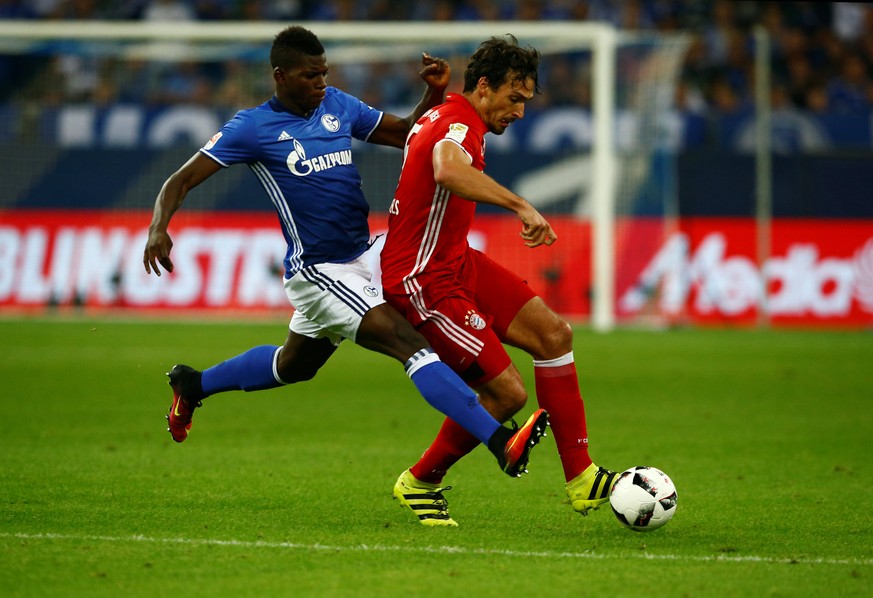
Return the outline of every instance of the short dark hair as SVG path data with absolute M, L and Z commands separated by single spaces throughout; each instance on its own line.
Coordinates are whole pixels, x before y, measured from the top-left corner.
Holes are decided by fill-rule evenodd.
M 492 89 L 497 89 L 507 81 L 522 82 L 529 78 L 533 79 L 535 92 L 539 94 L 538 75 L 538 68 L 540 60 L 540 52 L 531 46 L 523 48 L 518 45 L 518 41 L 511 33 L 503 37 L 493 37 L 482 43 L 471 57 L 464 73 L 464 92 L 470 92 L 474 90 L 479 80 L 483 76 L 487 78 Z
M 316 35 L 307 29 L 297 25 L 287 27 L 276 35 L 270 51 L 270 63 L 273 68 L 279 67 L 286 68 L 293 66 L 299 62 L 302 56 L 318 56 L 325 53 L 324 48 Z

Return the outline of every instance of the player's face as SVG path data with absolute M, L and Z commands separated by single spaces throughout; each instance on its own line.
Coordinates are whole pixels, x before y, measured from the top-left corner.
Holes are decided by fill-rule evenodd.
M 535 84 L 532 78 L 528 78 L 523 81 L 507 81 L 495 90 L 488 85 L 487 79 L 483 78 L 479 83 L 480 98 L 479 112 L 490 132 L 499 135 L 515 120 L 523 118 L 525 105 L 529 101 L 534 97 Z
M 303 56 L 302 61 L 288 68 L 278 67 L 274 68 L 274 79 L 276 83 L 276 93 L 279 100 L 293 113 L 304 116 L 319 106 L 324 99 L 328 69 L 325 54 L 315 56 Z

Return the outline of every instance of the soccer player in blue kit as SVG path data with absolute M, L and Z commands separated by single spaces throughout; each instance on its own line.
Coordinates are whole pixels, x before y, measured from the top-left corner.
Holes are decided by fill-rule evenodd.
M 284 289 L 294 309 L 284 346 L 260 345 L 202 371 L 178 363 L 168 374 L 174 397 L 167 419 L 173 440 L 184 442 L 191 427 L 193 412 L 207 396 L 231 390 L 257 391 L 311 379 L 345 338 L 399 360 L 424 399 L 488 446 L 504 472 L 515 477 L 525 471 L 530 452 L 548 426 L 548 414 L 540 408 L 516 431 L 502 425 L 480 405 L 477 395 L 434 353 L 423 336 L 383 299 L 381 288 L 374 286 L 363 255 L 370 246 L 367 203 L 362 193 L 360 176 L 352 161 L 352 138 L 402 148 L 411 126 L 425 111 L 443 101 L 450 74 L 448 62 L 423 54 L 421 77 L 428 86 L 421 101 L 405 119 L 373 109 L 356 98 L 326 84 L 328 65 L 322 44 L 314 34 L 303 27 L 291 26 L 276 34 L 270 54 L 276 95 L 258 107 L 238 112 L 209 142 L 165 181 L 156 199 L 143 259 L 147 273 L 173 272 L 169 223 L 189 191 L 221 169 L 239 163 L 247 164 L 258 178 L 278 214 L 287 247 L 284 263 Z

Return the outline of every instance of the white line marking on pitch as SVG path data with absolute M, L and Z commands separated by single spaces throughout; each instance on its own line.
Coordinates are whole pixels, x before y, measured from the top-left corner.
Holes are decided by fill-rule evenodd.
M 251 548 L 284 549 L 342 552 L 414 552 L 436 554 L 478 555 L 539 558 L 592 559 L 596 560 L 621 559 L 709 562 L 830 565 L 873 565 L 873 559 L 835 559 L 799 557 L 795 558 L 782 558 L 755 556 L 737 556 L 721 555 L 701 556 L 641 553 L 607 554 L 580 552 L 523 551 L 445 546 L 425 546 L 355 545 L 343 546 L 281 542 L 208 539 L 157 538 L 140 535 L 126 536 L 72 535 L 48 533 L 29 534 L 0 532 L 0 538 L 16 538 L 24 540 L 45 540 L 123 542 L 190 545 L 197 546 L 225 546 Z

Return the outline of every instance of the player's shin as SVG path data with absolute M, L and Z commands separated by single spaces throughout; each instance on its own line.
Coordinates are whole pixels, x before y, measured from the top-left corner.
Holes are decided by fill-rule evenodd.
M 249 350 L 203 371 L 201 381 L 203 391 L 206 396 L 220 392 L 232 390 L 252 391 L 278 387 L 284 384 L 278 377 L 275 368 L 276 359 L 280 346 L 264 345 Z
M 459 424 L 483 443 L 487 444 L 497 429 L 502 427 L 480 404 L 476 395 L 436 354 L 424 348 L 408 360 L 405 366 L 406 372 L 421 394 L 429 404 Z
M 535 385 L 538 404 L 552 415 L 551 425 L 562 464 L 566 480 L 572 480 L 592 463 L 588 450 L 588 438 L 585 412 L 572 352 L 558 358 L 550 360 L 534 360 Z

